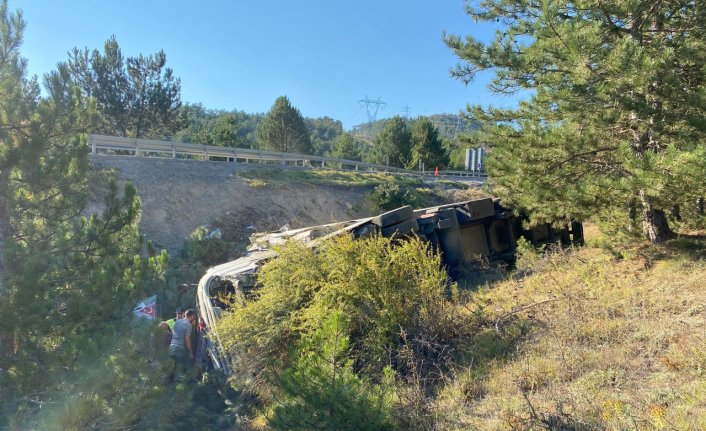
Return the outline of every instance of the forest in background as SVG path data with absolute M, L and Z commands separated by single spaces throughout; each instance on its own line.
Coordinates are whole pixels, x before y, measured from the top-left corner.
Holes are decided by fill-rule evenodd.
M 398 116 L 355 127 L 349 132 L 344 130 L 341 121 L 329 117 L 305 118 L 286 96 L 281 96 L 274 101 L 271 110 L 266 113 L 248 113 L 241 111 L 212 110 L 197 103 L 184 103 L 181 99 L 181 81 L 167 65 L 167 54 L 163 51 L 148 55 L 125 57 L 115 36 L 111 36 L 101 49 L 75 48 L 69 51 L 67 60 L 59 63 L 54 71 L 47 73 L 43 80 L 47 91 L 67 91 L 67 86 L 73 87 L 85 98 L 95 101 L 96 116 L 91 126 L 91 132 L 116 136 L 176 140 L 182 142 L 209 145 L 263 149 L 353 159 L 401 167 L 418 168 L 420 160 L 428 166 L 463 168 L 461 159 L 467 140 L 463 134 L 474 130 L 463 115 L 441 114 L 410 119 Z

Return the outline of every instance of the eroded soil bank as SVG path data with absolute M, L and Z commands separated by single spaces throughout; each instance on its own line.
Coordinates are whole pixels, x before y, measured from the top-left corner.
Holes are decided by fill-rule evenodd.
M 315 182 L 283 179 L 280 173 L 281 169 L 297 170 L 302 168 L 249 165 L 209 161 L 91 155 L 95 171 L 91 174 L 89 212 L 101 210 L 108 176 L 114 175 L 121 185 L 128 181 L 135 185 L 142 203 L 142 216 L 139 227 L 142 234 L 159 248 L 165 248 L 171 254 L 179 252 L 189 234 L 202 225 L 217 226 L 230 241 L 245 241 L 253 232 L 279 229 L 284 226 L 295 228 L 346 220 L 373 215 L 380 210 L 365 196 L 375 187 L 368 182 L 341 181 L 327 185 L 325 174 Z M 422 185 L 433 188 L 439 202 L 468 199 L 471 192 L 462 187 L 440 183 L 436 185 Z M 258 177 L 266 180 L 251 180 L 245 173 L 258 169 Z M 268 181 L 270 175 L 274 180 Z

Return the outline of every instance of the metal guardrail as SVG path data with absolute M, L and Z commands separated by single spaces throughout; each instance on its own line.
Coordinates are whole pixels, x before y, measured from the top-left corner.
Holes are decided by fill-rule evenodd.
M 289 164 L 296 166 L 320 167 L 324 168 L 328 166 L 346 170 L 383 172 L 419 176 L 435 176 L 433 171 L 422 172 L 375 164 L 358 161 L 303 154 L 266 151 L 253 149 L 213 146 L 167 141 L 99 135 L 92 134 L 87 137 L 93 154 L 112 151 L 123 151 L 136 156 L 151 156 L 175 158 L 179 156 L 203 157 L 207 161 L 214 157 L 236 162 L 240 160 L 246 162 Z M 439 176 L 450 177 L 487 177 L 486 172 L 451 171 L 445 170 L 439 172 Z

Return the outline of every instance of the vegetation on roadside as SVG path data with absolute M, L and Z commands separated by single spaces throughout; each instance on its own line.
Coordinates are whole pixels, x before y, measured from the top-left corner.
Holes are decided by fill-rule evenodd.
M 248 166 L 247 169 L 242 169 L 237 172 L 238 177 L 250 181 L 258 180 L 273 185 L 290 183 L 295 181 L 306 184 L 325 185 L 333 185 L 345 187 L 364 186 L 374 186 L 389 182 L 393 182 L 407 186 L 417 186 L 423 184 L 422 178 L 400 176 L 383 173 L 366 173 L 351 171 L 344 171 L 320 169 L 299 169 L 295 168 L 289 169 L 272 166 L 264 166 L 260 167 Z
M 461 367 L 440 393 L 435 405 L 442 417 L 455 418 L 454 424 L 444 429 L 510 429 L 639 430 L 697 430 L 706 427 L 706 388 L 703 383 L 705 310 L 706 298 L 702 280 L 706 279 L 706 242 L 703 237 L 681 237 L 661 246 L 633 246 L 622 249 L 623 258 L 616 258 L 611 250 L 591 247 L 565 252 L 552 252 L 532 261 L 530 274 L 524 271 L 502 282 L 487 286 L 473 295 L 479 313 L 491 323 L 498 340 L 514 336 L 518 327 L 527 328 L 527 332 L 516 345 L 512 354 L 501 360 L 484 363 L 469 349 L 473 362 Z
M 294 184 L 333 185 L 343 187 L 363 187 L 370 190 L 367 195 L 368 201 L 379 211 L 386 211 L 406 205 L 410 205 L 416 208 L 420 208 L 449 203 L 450 196 L 448 192 L 456 190 L 460 192 L 468 190 L 468 186 L 462 183 L 442 180 L 430 185 L 421 178 L 380 173 L 362 173 L 349 171 L 297 169 L 285 169 L 274 167 L 249 167 L 238 171 L 237 175 L 253 187 L 278 186 L 287 186 Z M 467 198 L 484 196 L 483 192 L 467 193 Z
M 459 162 L 460 148 L 445 142 L 431 119 L 389 119 L 369 147 L 342 133 L 341 124 L 329 118 L 305 120 L 284 98 L 275 103 L 297 129 L 282 148 L 271 137 L 284 136 L 265 115 L 248 116 L 181 105 L 180 82 L 166 66 L 166 54 L 124 58 L 114 36 L 102 51 L 76 50 L 45 77 L 43 93 L 19 52 L 25 21 L 3 1 L 0 8 L 0 235 L 4 251 L 0 261 L 0 429 L 21 429 L 368 429 L 629 430 L 706 429 L 706 292 L 706 240 L 703 235 L 706 162 L 704 110 L 706 106 L 704 33 L 706 10 L 700 2 L 582 2 L 489 0 L 468 5 L 470 16 L 504 26 L 490 43 L 450 36 L 445 41 L 464 62 L 452 73 L 467 82 L 486 69 L 498 72 L 492 86 L 498 92 L 534 90 L 517 109 L 471 109 L 471 124 L 484 126 L 467 139 L 493 145 L 490 160 L 495 191 L 538 222 L 593 218 L 608 235 L 592 237 L 583 250 L 535 250 L 521 241 L 515 269 L 490 267 L 485 261 L 461 270 L 458 284 L 450 282 L 437 256 L 421 240 L 336 238 L 316 250 L 290 243 L 262 271 L 249 302 L 234 302 L 219 327 L 224 347 L 235 354 L 237 375 L 228 383 L 217 373 L 205 374 L 200 380 L 171 383 L 162 331 L 131 317 L 136 300 L 155 294 L 168 305 L 190 305 L 189 284 L 176 286 L 175 278 L 197 280 L 202 268 L 226 258 L 234 246 L 202 228 L 187 240 L 181 261 L 154 249 L 139 236 L 140 202 L 134 187 L 109 181 L 100 192 L 105 201 L 100 213 L 87 214 L 88 159 L 85 133 L 98 132 L 137 137 L 183 137 L 194 142 L 229 145 L 259 145 L 320 154 L 339 154 L 407 168 Z M 296 182 L 371 188 L 370 200 L 383 210 L 406 204 L 425 207 L 439 197 L 419 179 L 338 171 L 249 167 L 237 174 L 258 187 Z
M 179 429 L 173 422 L 181 422 L 186 430 L 206 424 L 215 429 L 226 406 L 209 395 L 225 387 L 215 376 L 196 385 L 167 385 L 170 361 L 163 343 L 163 332 L 133 318 L 133 308 L 140 299 L 156 295 L 161 306 L 172 299 L 168 283 L 170 260 L 165 252 L 156 250 L 137 233 L 141 212 L 136 189 L 130 183 L 120 187 L 110 178 L 96 192 L 104 203 L 97 213 L 87 210 L 89 167 L 85 133 L 111 125 L 137 134 L 165 126 L 171 113 L 144 112 L 157 107 L 132 105 L 120 118 L 112 117 L 104 99 L 96 96 L 108 82 L 126 84 L 122 89 L 130 93 L 138 81 L 149 80 L 166 93 L 178 92 L 178 83 L 161 74 L 164 56 L 131 58 L 127 63 L 141 70 L 126 77 L 123 61 L 112 62 L 116 76 L 96 76 L 95 88 L 81 88 L 65 63 L 46 76 L 43 96 L 36 79 L 27 76 L 27 64 L 19 52 L 25 25 L 21 12 L 11 13 L 5 0 L 0 5 L 0 113 L 3 125 L 0 131 L 0 238 L 2 245 L 0 269 L 0 429 Z M 91 73 L 113 73 L 97 67 L 107 61 L 102 54 L 92 56 Z M 117 45 L 112 39 L 105 55 L 120 57 Z M 163 78 L 175 85 L 163 87 L 155 83 Z
M 409 427 L 422 417 L 405 414 L 407 410 L 415 413 L 413 405 L 422 399 L 447 368 L 454 347 L 474 325 L 474 318 L 454 310 L 447 274 L 441 267 L 440 258 L 418 239 L 400 242 L 381 236 L 359 240 L 347 236 L 330 240 L 316 251 L 294 242 L 278 250 L 278 258 L 264 265 L 258 276 L 259 288 L 250 302 L 235 303 L 216 328 L 223 346 L 236 355 L 235 386 L 257 393 L 258 397 L 252 406 L 255 415 L 261 416 L 275 429 L 321 428 L 326 429 L 388 429 L 396 426 Z
M 235 386 L 257 394 L 242 412 L 244 429 L 350 428 L 353 422 L 360 429 L 465 429 L 522 430 L 526 429 L 621 430 L 703 429 L 706 424 L 706 390 L 703 384 L 706 295 L 701 286 L 706 274 L 706 238 L 698 236 L 683 237 L 659 246 L 622 246 L 620 259 L 609 249 L 594 246 L 604 241 L 594 235 L 586 248 L 540 252 L 524 247 L 515 270 L 489 268 L 486 279 L 478 284 L 479 265 L 474 267 L 476 283 L 451 284 L 439 266 L 439 261 L 417 240 L 401 243 L 380 237 L 357 241 L 346 238 L 334 239 L 317 252 L 293 243 L 280 250 L 280 257 L 264 267 L 259 280 L 261 286 L 251 301 L 233 306 L 218 329 L 227 349 L 237 354 Z

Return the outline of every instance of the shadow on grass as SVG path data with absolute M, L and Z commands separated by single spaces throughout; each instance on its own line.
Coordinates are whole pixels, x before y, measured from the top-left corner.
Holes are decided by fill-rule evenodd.
M 673 238 L 661 244 L 653 244 L 645 242 L 619 245 L 612 248 L 616 250 L 620 250 L 619 254 L 622 259 L 624 254 L 635 255 L 643 259 L 647 269 L 651 268 L 655 262 L 672 259 L 682 259 L 694 261 L 701 261 L 706 260 L 706 235 L 702 234 L 678 234 Z M 601 248 L 607 249 L 606 244 L 600 244 Z
M 671 240 L 665 244 L 665 248 L 674 254 L 681 254 L 695 260 L 702 260 L 706 259 L 706 235 L 702 234 L 686 235 L 682 234 Z
M 473 262 L 465 263 L 449 271 L 450 276 L 458 283 L 460 289 L 471 292 L 476 291 L 480 288 L 490 286 L 488 285 L 504 281 L 515 277 L 512 264 L 504 261 L 490 262 L 484 259 L 480 259 Z
M 519 277 L 524 277 L 523 273 L 517 273 L 508 262 L 489 262 L 485 260 L 480 260 L 475 262 L 465 264 L 455 269 L 453 275 L 459 286 L 457 302 L 474 316 L 475 325 L 466 335 L 466 340 L 462 342 L 457 351 L 456 364 L 462 367 L 473 367 L 476 378 L 482 379 L 489 370 L 491 365 L 501 361 L 511 360 L 518 347 L 526 338 L 533 328 L 539 324 L 538 320 L 524 318 L 511 311 L 505 314 L 494 316 L 489 315 L 482 295 L 478 295 L 480 289 L 491 288 L 496 284 Z

